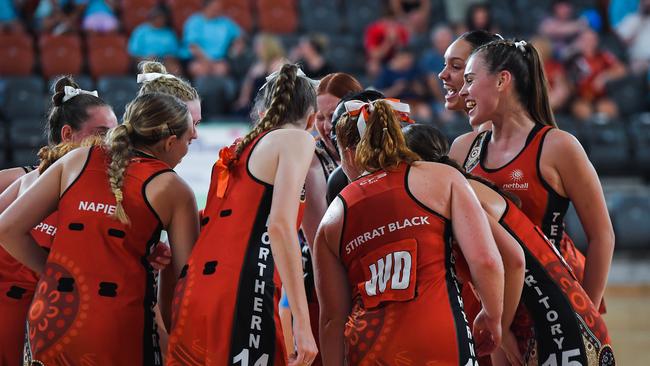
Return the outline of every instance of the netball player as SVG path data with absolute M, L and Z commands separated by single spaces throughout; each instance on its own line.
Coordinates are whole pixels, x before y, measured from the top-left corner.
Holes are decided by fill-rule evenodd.
M 438 163 L 416 162 L 420 158 L 406 147 L 399 120 L 386 99 L 364 104 L 349 101 L 348 115 L 336 125 L 338 145 L 346 175 L 355 180 L 345 188 L 330 206 L 319 229 L 315 245 L 316 281 L 321 310 L 321 349 L 325 365 L 362 364 L 409 364 L 474 365 L 478 355 L 490 353 L 500 344 L 504 277 L 503 266 L 486 218 L 467 181 L 454 169 Z M 451 234 L 458 240 L 461 250 L 467 259 L 472 278 L 483 301 L 483 309 L 474 323 L 477 346 L 473 346 L 472 333 L 463 313 L 451 249 Z
M 306 206 L 302 223 L 301 242 L 303 257 L 304 280 L 310 314 L 311 326 L 317 343 L 318 341 L 318 302 L 314 286 L 311 251 L 318 226 L 327 208 L 326 194 L 328 178 L 341 162 L 335 146 L 329 138 L 332 127 L 332 114 L 338 102 L 345 96 L 362 90 L 361 84 L 351 75 L 344 73 L 333 73 L 327 75 L 320 80 L 317 89 L 317 109 L 315 113 L 314 128 L 317 132 L 315 153 L 308 171 L 305 183 Z M 291 332 L 290 312 L 285 292 L 280 303 L 280 316 L 289 321 L 283 321 L 283 328 L 285 339 L 292 339 Z M 320 355 L 317 356 L 312 365 L 320 365 Z M 287 347 L 292 348 L 293 344 L 286 344 Z
M 501 241 L 522 247 L 526 257 L 526 278 L 521 299 L 520 312 L 526 312 L 530 317 L 518 316 L 512 326 L 520 336 L 517 340 L 523 353 L 526 364 L 561 364 L 571 362 L 587 365 L 615 364 L 607 329 L 603 320 L 566 263 L 539 230 L 510 199 L 511 194 L 505 193 L 493 184 L 481 178 L 465 173 L 460 166 L 447 157 L 448 146 L 446 138 L 435 128 L 423 125 L 413 125 L 403 129 L 408 146 L 425 160 L 444 163 L 454 167 L 465 174 L 487 214 L 499 223 L 502 228 L 492 231 L 499 246 Z M 493 354 L 494 365 L 521 365 L 522 361 L 516 346 L 512 347 L 514 339 L 510 330 L 512 318 L 507 322 L 503 322 L 503 348 L 507 356 L 507 361 Z M 509 286 L 506 282 L 506 295 Z
M 179 163 L 196 134 L 186 105 L 174 97 L 162 94 L 148 94 L 137 98 L 127 106 L 123 124 L 109 131 L 105 146 L 79 149 L 69 153 L 49 168 L 24 195 L 20 196 L 0 217 L 0 242 L 10 254 L 41 276 L 28 315 L 28 339 L 25 356 L 29 364 L 50 365 L 90 363 L 112 365 L 130 365 L 137 364 L 160 365 L 161 361 L 152 309 L 155 303 L 155 291 L 153 269 L 146 259 L 151 247 L 158 242 L 161 229 L 168 230 L 173 254 L 173 266 L 178 275 L 188 257 L 198 233 L 198 220 L 195 199 L 189 187 L 170 169 Z M 57 209 L 59 225 L 49 256 L 28 233 L 39 221 Z
M 443 82 L 443 87 L 446 91 L 445 100 L 445 108 L 452 111 L 466 111 L 464 100 L 460 97 L 459 93 L 464 83 L 464 71 L 466 63 L 472 52 L 477 48 L 492 41 L 500 39 L 500 36 L 481 30 L 475 30 L 463 34 L 447 48 L 444 55 L 445 63 L 443 70 L 437 75 Z M 472 126 L 473 130 L 479 127 Z
M 97 96 L 95 92 L 88 92 L 81 89 L 71 77 L 62 77 L 55 83 L 52 104 L 47 120 L 50 144 L 66 142 L 70 143 L 69 147 L 78 146 L 82 139 L 95 135 L 105 134 L 108 129 L 117 126 L 117 120 L 110 106 Z M 26 315 L 33 296 L 38 276 L 7 253 L 4 249 L 0 247 L 0 314 L 2 326 L 0 330 L 0 364 L 16 364 L 21 359 L 24 337 Z M 52 161 L 48 156 L 58 149 L 51 147 L 44 147 L 39 153 L 41 164 L 40 168 L 33 172 L 34 167 L 23 167 L 10 169 L 0 172 L 0 186 L 7 184 L 8 188 L 0 187 L 0 213 L 32 184 L 48 164 L 42 161 Z M 48 249 L 56 231 L 56 214 L 51 214 L 35 227 L 32 234 L 39 245 Z
M 579 142 L 570 134 L 557 129 L 549 104 L 544 71 L 536 49 L 525 41 L 516 42 L 500 40 L 481 47 L 471 56 L 465 70 L 465 85 L 460 94 L 469 110 L 470 125 L 476 126 L 486 121 L 492 121 L 492 130 L 483 132 L 470 141 L 458 139 L 451 148 L 451 157 L 457 161 L 463 161 L 467 171 L 496 183 L 502 189 L 516 194 L 522 200 L 522 210 L 544 233 L 559 250 L 572 268 L 594 304 L 601 304 L 614 249 L 614 235 L 598 176 Z M 586 260 L 564 233 L 564 217 L 571 201 L 574 205 L 589 241 Z
M 292 312 L 296 353 L 289 357 L 289 365 L 310 364 L 318 353 L 311 328 L 302 274 L 302 266 L 298 244 L 297 227 L 300 223 L 300 207 L 304 197 L 303 186 L 314 151 L 314 138 L 305 130 L 311 127 L 316 106 L 316 91 L 311 80 L 299 74 L 297 65 L 285 64 L 280 71 L 269 76 L 257 96 L 264 101 L 265 111 L 261 120 L 251 132 L 231 146 L 220 151 L 220 158 L 214 166 L 200 237 L 176 289 L 173 324 L 170 335 L 167 361 L 169 365 L 210 365 L 243 364 L 285 365 L 287 361 L 278 311 L 282 278 Z
M 66 76 L 61 78 L 55 83 L 53 100 L 52 106 L 48 114 L 47 127 L 49 144 L 56 144 L 69 141 L 78 142 L 91 135 L 100 135 L 117 125 L 117 119 L 112 109 L 108 104 L 98 97 L 96 92 L 91 92 L 80 89 L 78 84 L 70 77 Z M 4 191 L 9 185 L 22 176 L 36 168 L 32 166 L 27 166 L 7 169 L 0 171 L 0 192 Z M 66 94 L 66 87 L 69 92 Z

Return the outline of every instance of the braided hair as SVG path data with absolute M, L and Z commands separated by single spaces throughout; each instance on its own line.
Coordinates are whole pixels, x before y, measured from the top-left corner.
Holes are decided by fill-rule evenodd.
M 117 202 L 114 217 L 124 224 L 129 224 L 129 219 L 123 207 L 122 202 L 124 198 L 123 193 L 124 173 L 129 163 L 133 148 L 139 146 L 151 146 L 170 136 L 182 136 L 189 128 L 188 124 L 189 114 L 187 106 L 179 99 L 169 94 L 155 93 L 149 93 L 137 97 L 127 105 L 124 115 L 122 124 L 110 130 L 106 137 L 105 142 L 109 155 L 111 159 L 107 171 L 111 190 Z
M 143 83 L 138 93 L 138 96 L 145 94 L 154 92 L 172 95 L 185 102 L 201 99 L 196 89 L 190 85 L 190 83 L 178 77 L 174 76 L 175 77 L 162 77 L 149 81 Z M 138 67 L 141 73 L 156 73 L 173 76 L 174 75 L 168 73 L 165 67 L 162 63 L 154 61 L 143 61 L 138 64 Z
M 316 110 L 316 91 L 308 78 L 297 76 L 298 66 L 294 64 L 284 64 L 280 70 L 277 76 L 270 80 L 257 94 L 254 105 L 259 105 L 266 111 L 263 117 L 250 132 L 241 139 L 236 146 L 235 155 L 235 160 L 238 159 L 242 152 L 256 137 L 265 132 L 287 123 L 296 123 L 305 117 L 310 109 Z

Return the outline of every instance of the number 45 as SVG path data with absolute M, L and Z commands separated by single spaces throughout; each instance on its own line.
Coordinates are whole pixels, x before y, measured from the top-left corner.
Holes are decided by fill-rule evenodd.
M 574 360 L 569 359 L 575 357 L 580 357 L 580 349 L 572 349 L 562 352 L 561 364 L 558 364 L 557 359 L 557 354 L 555 353 L 551 354 L 547 359 L 541 366 L 583 366 L 581 362 Z

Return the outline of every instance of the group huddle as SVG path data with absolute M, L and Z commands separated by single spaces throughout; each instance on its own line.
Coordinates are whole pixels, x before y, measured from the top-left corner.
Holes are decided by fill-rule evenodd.
M 297 65 L 285 64 L 259 89 L 251 114 L 258 117 L 249 133 L 216 153 L 206 207 L 199 212 L 192 189 L 172 170 L 187 153 L 201 119 L 199 94 L 187 81 L 168 73 L 158 62 L 141 63 L 141 89 L 118 124 L 112 109 L 95 93 L 83 90 L 68 76 L 57 81 L 48 120 L 50 144 L 39 151 L 40 165 L 0 171 L 0 365 L 227 365 L 250 366 L 291 365 L 480 365 L 607 366 L 616 364 L 602 313 L 606 310 L 602 299 L 613 251 L 613 232 L 596 173 L 576 139 L 557 128 L 549 105 L 544 72 L 535 48 L 524 41 L 510 41 L 479 30 L 461 35 L 447 50 L 440 78 L 447 92 L 445 108 L 466 112 L 473 131 L 458 137 L 451 146 L 438 129 L 411 120 L 409 104 L 363 88 L 352 76 L 337 72 L 317 81 L 308 78 Z M 576 207 L 590 244 L 584 257 L 564 232 L 563 218 L 571 202 Z M 164 230 L 169 243 L 160 240 Z

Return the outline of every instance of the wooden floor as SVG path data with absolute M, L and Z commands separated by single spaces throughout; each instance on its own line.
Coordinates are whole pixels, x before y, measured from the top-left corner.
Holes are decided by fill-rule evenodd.
M 612 340 L 617 366 L 650 366 L 650 284 L 631 286 L 617 285 L 609 287 L 606 292 L 607 313 L 605 319 Z

